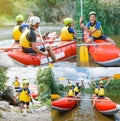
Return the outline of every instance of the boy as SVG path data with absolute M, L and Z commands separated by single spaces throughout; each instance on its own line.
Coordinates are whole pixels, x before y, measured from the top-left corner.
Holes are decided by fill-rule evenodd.
M 86 40 L 87 45 L 88 44 L 98 39 L 106 40 L 107 41 L 111 43 L 114 43 L 114 41 L 110 38 L 104 35 L 103 34 L 102 28 L 100 22 L 99 23 L 96 19 L 96 12 L 93 11 L 89 13 L 89 19 L 90 21 L 86 24 L 86 28 L 84 25 L 82 22 L 83 22 L 83 17 L 80 17 L 80 22 L 79 20 L 80 25 L 83 29 L 89 33 L 90 33 L 90 37 Z
M 24 106 L 25 105 L 26 105 L 27 113 L 29 109 L 29 104 L 31 100 L 30 89 L 29 91 L 28 85 L 29 87 L 29 82 L 26 80 L 25 79 L 22 83 L 23 87 L 19 90 L 19 94 L 20 108 L 20 112 L 24 112 L 22 110 Z M 17 94 L 16 96 L 18 96 Z
M 61 40 L 64 41 L 72 41 L 75 37 L 75 30 L 72 28 L 71 28 L 73 21 L 73 19 L 71 18 L 66 18 L 63 20 L 65 27 L 62 28 L 60 35 Z

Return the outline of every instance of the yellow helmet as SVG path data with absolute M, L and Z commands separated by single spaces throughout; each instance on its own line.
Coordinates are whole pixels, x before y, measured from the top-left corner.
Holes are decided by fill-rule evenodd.
M 91 15 L 95 15 L 96 17 L 96 12 L 95 11 L 91 11 L 89 14 L 89 17 Z
M 103 81 L 100 81 L 99 84 L 103 84 Z
M 71 18 L 66 18 L 62 21 L 65 23 L 63 24 L 67 26 L 69 24 L 73 22 L 73 19 Z
M 69 84 L 69 87 L 72 87 L 72 84 Z
M 24 17 L 22 15 L 18 15 L 17 17 L 16 15 L 16 19 L 17 23 L 19 21 L 24 21 Z

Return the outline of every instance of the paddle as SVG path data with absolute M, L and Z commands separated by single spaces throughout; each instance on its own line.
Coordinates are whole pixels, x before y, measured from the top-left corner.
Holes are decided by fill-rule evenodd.
M 70 78 L 58 77 L 57 79 L 61 81 L 68 80 L 75 80 L 75 79 Z
M 113 43 L 94 43 L 92 44 L 77 44 L 77 46 L 93 46 L 106 45 L 116 45 Z
M 120 74 L 115 74 L 111 77 L 115 79 L 120 79 Z
M 50 63 L 48 55 L 47 54 L 47 59 L 49 67 L 51 67 L 51 68 L 55 66 L 51 63 Z M 43 46 L 45 48 L 44 42 L 41 34 L 40 29 L 38 29 L 39 35 L 40 35 Z
M 120 79 L 120 74 L 115 74 L 112 76 L 104 77 L 99 80 L 106 80 L 111 77 L 114 79 Z
M 80 64 L 82 66 L 84 66 L 87 65 L 85 66 L 89 65 L 89 59 L 88 48 L 85 46 L 80 46 L 79 50 L 79 54 Z M 80 0 L 81 6 L 81 18 L 83 15 L 83 5 L 82 0 Z M 82 41 L 84 44 L 84 30 L 82 27 Z

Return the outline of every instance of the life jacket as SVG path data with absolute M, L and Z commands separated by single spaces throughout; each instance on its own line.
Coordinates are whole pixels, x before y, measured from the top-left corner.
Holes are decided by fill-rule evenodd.
M 25 102 L 30 102 L 30 95 L 28 93 L 28 89 L 26 90 L 22 89 L 22 92 L 20 93 L 19 100 Z
M 70 89 L 68 93 L 68 96 L 72 97 L 73 95 L 74 97 L 74 90 L 72 89 Z
M 21 33 L 19 29 L 20 25 L 16 25 L 13 30 L 13 39 L 19 41 L 20 39 L 21 34 L 22 36 L 22 31 Z
M 95 87 L 94 94 L 98 94 L 99 91 L 97 87 Z
M 78 86 L 75 86 L 74 91 L 75 92 L 79 92 Z
M 101 37 L 102 35 L 102 28 L 100 24 L 100 30 L 96 30 L 92 33 L 92 37 L 93 36 L 97 38 Z M 89 27 L 90 30 L 93 30 L 95 28 L 96 24 L 94 24 L 94 25 Z
M 105 95 L 104 88 L 105 87 L 99 87 L 98 92 L 98 96 L 104 96 Z
M 14 87 L 20 87 L 20 83 L 16 81 L 13 83 Z
M 20 38 L 20 46 L 21 46 L 25 48 L 31 48 L 31 42 L 27 40 L 26 35 L 27 37 L 27 34 L 31 31 L 28 29 L 26 29 L 22 34 Z
M 69 33 L 68 29 L 68 25 L 67 27 L 63 27 L 61 31 L 60 37 L 62 41 L 69 41 L 73 40 L 73 36 L 74 37 L 72 33 Z

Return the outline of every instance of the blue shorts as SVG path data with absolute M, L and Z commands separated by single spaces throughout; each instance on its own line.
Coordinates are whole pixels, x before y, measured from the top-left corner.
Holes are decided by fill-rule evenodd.
M 23 52 L 26 53 L 37 53 L 31 48 L 26 48 L 22 47 Z M 40 48 L 39 49 L 44 52 L 45 52 L 45 50 L 44 46 L 40 46 Z
M 106 40 L 107 38 L 108 37 L 104 35 L 98 38 L 94 37 L 95 36 L 90 36 L 93 40 L 94 41 L 99 39 Z

